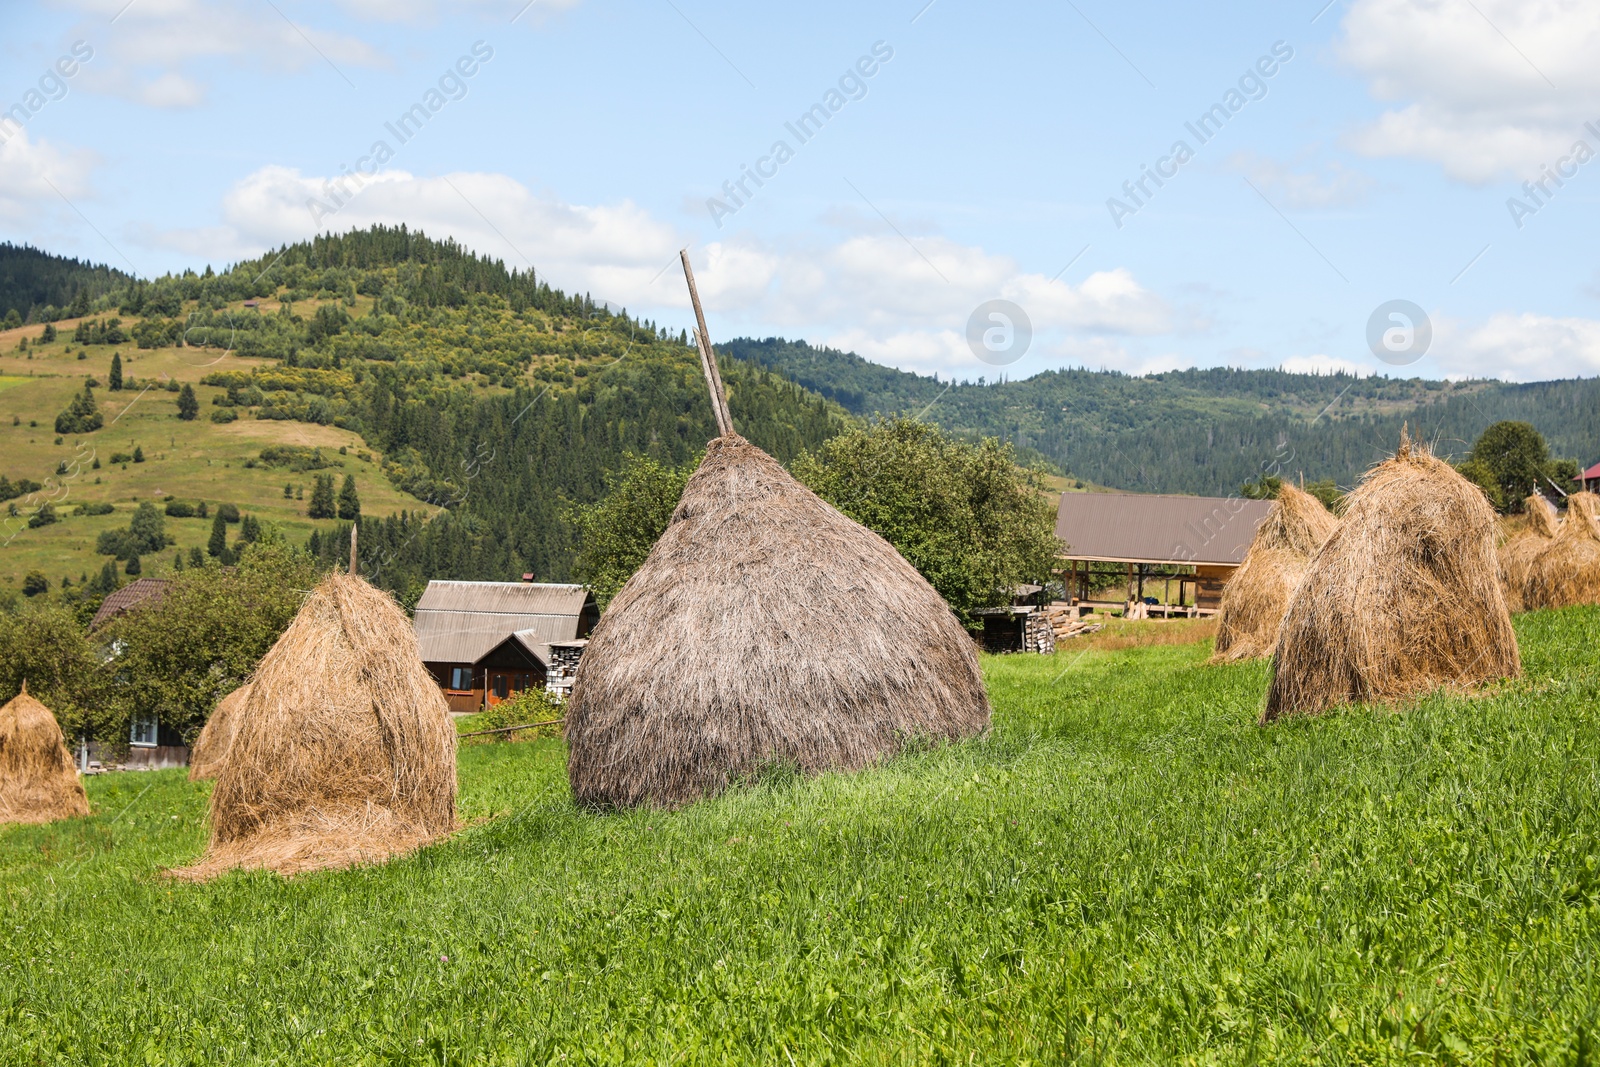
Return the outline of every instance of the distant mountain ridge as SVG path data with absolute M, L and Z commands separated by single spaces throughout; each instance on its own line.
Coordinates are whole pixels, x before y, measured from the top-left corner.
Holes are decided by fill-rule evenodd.
M 65 316 L 53 314 L 41 317 L 47 307 L 63 311 L 78 303 L 72 314 L 81 315 L 88 311 L 90 302 L 133 280 L 132 276 L 103 264 L 94 264 L 48 253 L 32 246 L 0 242 L 0 320 L 14 309 L 24 322 L 42 321 Z
M 719 352 L 777 373 L 861 416 L 915 414 L 954 432 L 1001 437 L 1080 479 L 1127 490 L 1225 495 L 1265 473 L 1352 485 L 1367 468 L 1394 450 L 1403 424 L 1443 455 L 1461 458 L 1486 426 L 1505 418 L 1529 422 L 1545 434 L 1554 455 L 1576 459 L 1584 467 L 1600 458 L 1600 378 L 1517 384 L 1489 381 L 1452 382 L 1219 368 L 1178 371 L 1135 377 L 1112 371 L 1061 369 L 998 384 L 952 383 L 871 363 L 855 354 L 777 338 L 741 338 L 719 344 Z

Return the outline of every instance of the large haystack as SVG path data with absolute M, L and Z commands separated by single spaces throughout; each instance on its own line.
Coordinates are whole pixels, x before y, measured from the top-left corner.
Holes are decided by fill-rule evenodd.
M 455 733 L 443 696 L 421 663 L 413 630 L 396 602 L 357 577 L 337 574 L 323 581 L 310 595 L 292 623 L 259 664 L 211 798 L 211 844 L 204 859 L 178 876 L 202 879 L 234 867 L 265 867 L 285 874 L 379 860 L 414 848 L 455 828 Z
M 775 460 L 734 433 L 712 441 L 661 539 L 613 601 L 588 642 L 568 707 L 569 778 L 579 804 L 676 807 L 755 775 L 766 765 L 788 764 L 808 773 L 858 769 L 895 752 L 910 738 L 955 739 L 986 729 L 991 715 L 972 641 L 934 588 L 881 537 L 852 521 L 794 480 Z
M 1524 588 L 1524 600 L 1528 609 L 1557 608 L 1580 604 L 1600 603 L 1600 514 L 1596 514 L 1600 498 L 1588 491 L 1569 495 L 1566 517 L 1560 524 L 1558 533 L 1529 561 Z
M 1523 515 L 1502 520 L 1505 527 L 1503 539 L 1498 552 L 1504 591 L 1508 607 L 1513 613 L 1526 610 L 1525 589 L 1533 559 L 1559 534 L 1560 521 L 1554 508 L 1542 495 L 1536 493 L 1526 498 Z
M 48 823 L 59 819 L 90 815 L 89 804 L 58 722 L 47 707 L 27 693 L 25 682 L 19 695 L 0 708 L 0 823 Z
M 1308 563 L 1339 523 L 1318 499 L 1289 484 L 1284 484 L 1274 507 L 1258 529 L 1244 561 L 1225 586 L 1219 614 L 1219 626 L 1212 663 L 1223 663 L 1272 655 L 1279 627 L 1292 595 L 1304 575 Z
M 1313 714 L 1345 702 L 1402 699 L 1442 686 L 1462 688 L 1520 673 L 1520 656 L 1499 581 L 1495 549 L 1495 515 L 1482 491 L 1422 447 L 1412 446 L 1403 436 L 1398 455 L 1374 468 L 1348 500 L 1341 523 L 1312 561 L 1289 606 L 1280 630 L 1263 722 L 1294 714 Z
M 202 729 L 191 751 L 189 779 L 193 781 L 216 777 L 219 772 L 237 731 L 243 709 L 250 690 L 249 683 L 234 690 L 218 703 Z

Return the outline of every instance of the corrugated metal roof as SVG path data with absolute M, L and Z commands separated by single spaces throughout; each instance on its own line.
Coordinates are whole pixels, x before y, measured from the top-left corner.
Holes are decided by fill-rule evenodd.
M 1267 516 L 1274 502 L 1241 499 L 1116 493 L 1063 493 L 1058 511 L 1057 536 L 1067 543 L 1066 558 L 1096 561 L 1215 565 L 1241 564 L 1258 526 Z
M 447 581 L 432 581 L 415 607 L 414 626 L 424 662 L 473 663 L 511 636 L 544 662 L 548 662 L 550 642 L 576 639 L 584 607 L 591 594 L 581 585 Z
M 583 585 L 509 582 L 442 581 L 436 580 L 430 582 L 416 606 L 417 611 L 458 611 L 484 613 L 569 615 L 578 616 L 589 594 Z

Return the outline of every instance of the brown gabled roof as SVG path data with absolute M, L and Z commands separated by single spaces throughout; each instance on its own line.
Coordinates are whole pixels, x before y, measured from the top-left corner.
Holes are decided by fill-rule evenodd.
M 547 663 L 549 643 L 577 638 L 585 608 L 593 605 L 592 594 L 582 585 L 451 581 L 432 581 L 415 607 L 414 624 L 423 661 L 438 663 L 474 663 L 514 634 L 531 653 Z
M 90 631 L 96 630 L 124 613 L 142 607 L 157 604 L 164 598 L 168 591 L 170 580 L 157 578 L 141 578 L 108 594 L 90 622 Z
M 1059 506 L 1056 533 L 1068 545 L 1064 555 L 1071 559 L 1111 562 L 1237 566 L 1242 562 L 1258 526 L 1268 517 L 1273 501 L 1125 493 L 1063 493 Z

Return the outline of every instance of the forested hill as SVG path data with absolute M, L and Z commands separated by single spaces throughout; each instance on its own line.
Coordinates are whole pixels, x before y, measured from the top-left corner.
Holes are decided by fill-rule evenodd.
M 403 596 L 415 595 L 427 578 L 506 579 L 530 571 L 547 580 L 571 579 L 576 545 L 572 506 L 596 501 L 628 452 L 685 465 L 716 433 L 696 353 L 685 337 L 552 288 L 542 279 L 404 228 L 379 227 L 292 245 L 227 269 L 126 281 L 91 301 L 87 316 L 16 329 L 3 356 L 12 379 L 10 436 L 50 458 L 17 451 L 0 473 L 44 483 L 60 457 L 78 448 L 106 457 L 141 433 L 151 459 L 127 474 L 120 463 L 72 486 L 76 499 L 103 498 L 124 509 L 135 506 L 123 486 L 138 472 L 160 473 L 162 493 L 203 500 L 204 494 L 166 454 L 182 451 L 155 399 L 146 400 L 125 420 L 91 418 L 95 402 L 119 413 L 126 400 L 113 375 L 135 376 L 143 389 L 169 381 L 184 439 L 211 442 L 188 462 L 206 470 L 242 461 L 250 477 L 272 462 L 262 445 L 298 446 L 328 438 L 319 427 L 357 433 L 372 452 L 373 476 L 438 509 L 362 519 L 363 568 Z M 723 376 L 739 431 L 784 462 L 820 445 L 849 421 L 842 409 L 777 374 L 729 360 Z M 89 518 L 70 514 L 18 536 L 14 549 L 53 538 L 82 545 Z M 302 529 L 319 517 L 287 495 L 285 500 L 258 501 L 262 513 Z M 54 447 L 36 431 L 69 402 L 78 405 L 58 421 Z M 312 525 L 332 559 L 339 529 Z M 62 558 L 61 567 L 90 572 L 98 566 Z M 193 390 L 186 415 L 181 381 Z
M 1224 369 L 1177 371 L 1140 377 L 1075 369 L 1045 372 L 1024 380 L 990 384 L 954 384 L 873 364 L 853 354 L 774 338 L 725 342 L 720 352 L 780 374 L 862 416 L 911 412 L 952 431 L 1001 437 L 1039 454 L 1067 474 L 1099 484 L 1137 491 L 1213 494 L 1236 492 L 1244 481 L 1268 473 L 1352 485 L 1366 468 L 1394 450 L 1403 423 L 1443 454 L 1462 457 L 1485 427 L 1504 418 L 1530 422 L 1545 435 L 1554 454 L 1588 464 L 1600 459 L 1600 379 L 1581 379 L 1517 385 L 1484 381 L 1456 382 Z
M 10 319 L 13 311 L 17 322 L 35 322 L 88 312 L 90 301 L 134 280 L 129 275 L 104 265 L 97 265 L 47 253 L 31 246 L 0 242 L 0 319 Z

